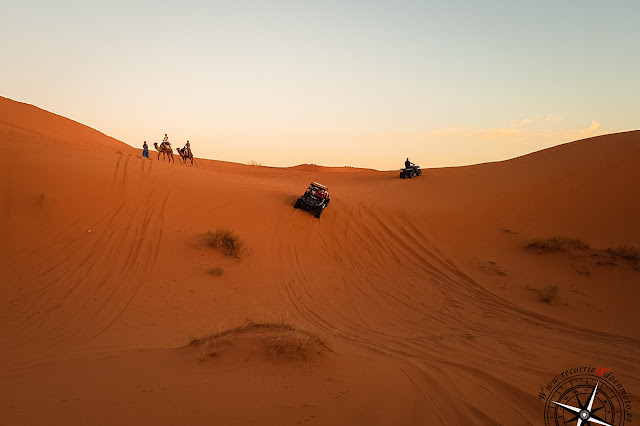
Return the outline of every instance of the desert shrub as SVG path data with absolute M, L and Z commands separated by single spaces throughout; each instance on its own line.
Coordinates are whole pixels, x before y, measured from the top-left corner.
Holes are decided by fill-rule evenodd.
M 527 247 L 544 252 L 565 252 L 571 250 L 585 250 L 589 249 L 589 244 L 577 238 L 565 236 L 557 236 L 545 239 L 540 239 L 532 241 Z
M 214 347 L 225 344 L 246 334 L 251 333 L 257 340 L 254 350 L 262 348 L 265 353 L 274 359 L 289 358 L 308 360 L 315 355 L 330 350 L 325 339 L 315 334 L 296 328 L 291 325 L 282 323 L 258 323 L 247 320 L 244 324 L 201 338 L 191 340 L 189 346 L 201 347 L 204 351 L 201 360 L 216 354 Z M 255 334 L 262 331 L 268 334 Z
M 299 330 L 290 330 L 286 332 L 269 338 L 264 342 L 265 352 L 275 359 L 286 358 L 293 358 L 307 360 L 314 354 L 319 352 L 319 346 L 326 346 L 320 339 L 315 336 Z
M 254 160 L 252 160 L 247 163 L 247 164 L 251 166 L 262 166 L 262 163 L 260 163 Z
M 559 289 L 557 285 L 549 285 L 544 288 L 538 290 L 539 292 L 539 300 L 546 303 L 550 303 L 555 300 L 557 299 L 558 295 Z
M 210 274 L 214 276 L 221 276 L 223 273 L 223 268 L 219 266 L 217 266 L 212 268 L 208 271 L 209 273 Z
M 225 255 L 238 258 L 244 244 L 244 243 L 234 231 L 224 227 L 219 227 L 213 231 L 208 231 L 207 236 L 210 247 L 220 248 Z
M 614 256 L 617 257 L 634 262 L 640 262 L 640 249 L 637 247 L 629 245 L 621 245 L 616 248 L 609 248 L 608 252 Z

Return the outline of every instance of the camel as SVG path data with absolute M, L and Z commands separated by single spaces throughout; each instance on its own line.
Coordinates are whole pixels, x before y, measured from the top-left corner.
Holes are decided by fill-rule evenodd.
M 171 146 L 164 143 L 162 143 L 159 147 L 157 142 L 154 142 L 154 146 L 155 148 L 158 152 L 158 161 L 161 153 L 163 154 L 163 159 L 167 156 L 169 157 L 170 161 L 175 162 L 174 160 Z
M 193 162 L 194 162 L 192 153 L 187 151 L 185 148 L 176 148 L 176 149 L 178 153 L 181 157 L 183 161 L 183 164 L 187 164 L 186 163 L 188 159 L 191 161 L 191 166 L 193 166 Z

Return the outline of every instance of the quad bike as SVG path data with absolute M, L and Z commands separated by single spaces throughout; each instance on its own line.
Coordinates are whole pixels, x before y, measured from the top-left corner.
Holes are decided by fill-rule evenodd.
M 401 169 L 399 176 L 399 177 L 403 179 L 408 178 L 406 179 L 411 179 L 416 176 L 421 176 L 421 171 L 420 166 L 416 165 L 412 165 L 411 167 Z
M 329 204 L 330 200 L 327 187 L 315 182 L 311 182 L 310 186 L 300 198 L 295 201 L 294 208 L 297 209 L 302 209 L 313 213 L 316 218 L 320 217 L 324 209 Z

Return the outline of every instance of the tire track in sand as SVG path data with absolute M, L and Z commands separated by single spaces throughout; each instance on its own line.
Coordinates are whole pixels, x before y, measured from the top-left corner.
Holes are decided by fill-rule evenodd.
M 21 337 L 10 344 L 12 348 L 30 345 L 51 349 L 63 345 L 76 345 L 81 344 L 101 334 L 117 321 L 130 305 L 139 291 L 158 257 L 165 217 L 165 211 L 171 192 L 164 192 L 161 197 L 152 192 L 145 194 L 135 186 L 132 190 L 126 186 L 128 158 L 123 168 L 118 158 L 115 165 L 116 173 L 122 169 L 123 177 L 118 177 L 125 200 L 120 206 L 91 225 L 92 234 L 60 245 L 60 250 L 44 262 L 47 273 L 33 282 L 3 308 L 13 310 L 12 316 L 20 318 L 11 334 Z
M 359 204 L 349 207 L 341 206 L 331 221 L 311 219 L 294 211 L 282 214 L 273 230 L 272 263 L 280 266 L 280 292 L 297 324 L 330 335 L 366 353 L 393 359 L 400 365 L 424 398 L 436 407 L 447 406 L 449 413 L 442 413 L 443 423 L 460 424 L 481 418 L 490 423 L 495 414 L 481 409 L 491 396 L 500 400 L 522 419 L 537 414 L 521 407 L 535 407 L 535 389 L 514 385 L 511 379 L 527 373 L 537 378 L 550 362 L 566 365 L 576 364 L 576 347 L 609 361 L 612 366 L 631 370 L 640 360 L 640 354 L 633 350 L 640 342 L 624 337 L 581 329 L 519 308 L 488 292 L 458 269 L 430 240 L 420 224 L 409 218 L 401 219 L 374 207 Z M 452 378 L 476 390 L 463 398 L 444 384 Z M 607 339 L 610 344 L 605 347 L 592 340 L 595 334 Z

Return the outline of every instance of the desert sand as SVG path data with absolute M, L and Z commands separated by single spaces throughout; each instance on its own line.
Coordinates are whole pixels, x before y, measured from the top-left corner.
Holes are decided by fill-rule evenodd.
M 591 364 L 611 368 L 622 381 L 636 407 L 640 402 L 640 269 L 632 260 L 607 255 L 606 249 L 623 245 L 640 247 L 640 131 L 613 134 L 569 143 L 507 161 L 462 167 L 423 170 L 421 178 L 400 180 L 397 172 L 304 165 L 288 168 L 259 167 L 197 158 L 194 167 L 164 162 L 150 144 L 150 159 L 142 158 L 140 151 L 88 127 L 29 105 L 0 97 L 0 215 L 0 424 L 323 424 L 409 425 L 414 424 L 544 424 L 538 390 L 564 369 Z M 311 180 L 328 185 L 332 201 L 320 219 L 292 207 Z M 548 253 L 526 247 L 532 240 L 568 235 L 588 244 L 590 248 Z M 207 233 L 220 227 L 230 229 L 245 243 L 237 258 L 208 245 Z M 548 302 L 540 301 L 540 289 L 556 285 L 558 295 Z M 399 153 L 399 168 L 406 154 Z

